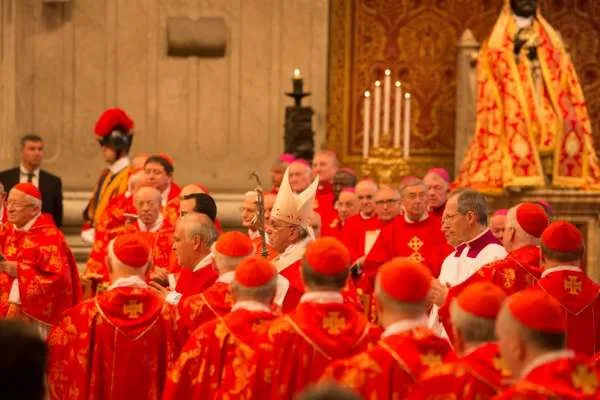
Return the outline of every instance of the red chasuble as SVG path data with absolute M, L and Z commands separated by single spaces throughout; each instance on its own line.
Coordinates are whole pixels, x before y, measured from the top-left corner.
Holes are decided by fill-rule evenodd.
M 563 400 L 586 399 L 600 399 L 600 374 L 588 366 L 585 358 L 567 358 L 563 357 L 543 364 L 529 372 L 519 381 L 514 385 L 493 399 L 498 400 L 539 400 L 558 399 Z
M 230 284 L 217 281 L 202 293 L 196 294 L 188 297 L 179 304 L 180 318 L 180 326 L 186 338 L 197 328 L 205 323 L 209 322 L 220 316 L 228 314 L 231 310 L 233 303 L 229 290 Z
M 490 399 L 496 395 L 502 390 L 507 388 L 508 381 L 511 377 L 511 372 L 506 366 L 500 355 L 497 343 L 487 343 L 478 347 L 458 361 L 445 363 L 431 368 L 422 374 L 420 379 L 413 388 L 409 397 L 412 400 L 424 400 L 450 398 L 458 400 L 485 400 Z
M 376 339 L 378 332 L 361 313 L 357 312 L 352 305 L 336 303 L 317 303 L 305 302 L 299 304 L 295 313 L 278 318 L 270 324 L 266 336 L 260 346 L 261 350 L 256 357 L 256 375 L 252 381 L 250 390 L 256 399 L 291 399 L 309 385 L 317 382 L 327 365 L 332 361 L 352 356 L 363 351 Z M 254 365 L 253 361 L 247 366 L 250 370 Z
M 165 218 L 160 228 L 155 232 L 142 232 L 137 221 L 130 222 L 96 236 L 96 238 L 86 265 L 86 272 L 91 273 L 102 274 L 104 282 L 110 281 L 107 262 L 106 261 L 108 246 L 111 240 L 123 234 L 140 233 L 145 236 L 152 247 L 152 266 L 147 272 L 149 277 L 155 267 L 159 267 L 169 269 L 171 260 L 174 226 Z
M 331 221 L 328 225 L 322 225 L 321 232 L 321 237 L 333 237 L 341 240 L 341 235 L 345 224 L 340 218 L 336 210 L 334 210 L 335 214 L 332 215 L 333 219 Z
M 51 400 L 160 400 L 166 382 L 168 370 L 175 364 L 180 347 L 177 340 L 176 320 L 176 310 L 148 288 L 121 287 L 104 292 L 92 299 L 86 301 L 68 311 L 53 330 L 48 339 L 49 350 L 48 381 Z
M 243 309 L 239 309 L 223 317 L 219 317 L 197 329 L 187 342 L 175 367 L 170 372 L 163 400 L 243 398 L 240 394 L 247 387 L 247 376 L 252 372 L 245 368 L 260 343 L 257 339 L 267 328 L 268 322 L 275 317 L 272 313 L 264 311 L 250 311 Z
M 453 251 L 452 247 L 448 244 L 441 230 L 441 222 L 439 218 L 430 215 L 424 220 L 418 222 L 410 223 L 403 217 L 394 218 L 393 222 L 383 228 L 375 244 L 366 258 L 363 267 L 364 279 L 368 279 L 372 284 L 380 265 L 396 257 L 409 257 L 426 265 L 431 271 L 434 277 L 438 276 L 444 259 Z
M 322 236 L 326 236 L 327 231 L 337 217 L 337 212 L 334 207 L 335 200 L 332 185 L 330 182 L 320 182 L 316 193 L 315 200 L 317 205 L 315 211 L 321 216 Z
M 366 236 L 369 235 L 374 236 L 381 228 L 381 224 L 378 218 L 374 215 L 369 218 L 363 218 L 360 214 L 351 217 L 346 220 L 340 236 L 340 239 L 348 249 L 350 253 L 352 261 L 355 261 L 359 258 L 365 255 L 365 248 Z
M 299 259 L 279 272 L 281 276 L 282 276 L 288 280 L 290 285 L 284 299 L 282 307 L 282 312 L 287 314 L 294 311 L 299 303 L 301 298 L 305 291 L 305 288 L 301 276 L 300 268 L 303 260 Z
M 567 347 L 577 352 L 592 357 L 595 353 L 600 352 L 600 286 L 585 275 L 583 271 L 575 267 L 556 267 L 543 273 L 541 278 L 538 282 L 539 287 L 555 298 L 561 305 L 564 311 L 567 322 Z
M 196 272 L 188 268 L 182 268 L 177 281 L 176 292 L 183 294 L 180 301 L 184 301 L 187 297 L 204 292 L 207 289 L 218 279 L 218 273 L 213 260 L 210 264 L 200 268 Z
M 14 316 L 23 315 L 44 325 L 54 325 L 64 311 L 81 301 L 82 294 L 77 265 L 62 233 L 54 224 L 51 215 L 41 214 L 28 231 L 21 231 L 11 226 L 4 232 L 2 253 L 7 260 L 18 262 L 17 278 L 21 305 L 15 311 Z M 8 296 L 4 294 L 4 287 L 8 288 L 9 292 L 14 280 L 4 272 L 0 272 L 0 286 L 2 290 L 0 310 L 8 310 Z
M 445 361 L 455 359 L 448 341 L 439 337 L 425 327 L 418 327 L 401 333 L 391 335 L 380 340 L 374 347 L 351 358 L 332 363 L 323 374 L 322 380 L 334 380 L 358 393 L 365 399 L 403 399 L 420 374 L 426 370 L 440 364 Z

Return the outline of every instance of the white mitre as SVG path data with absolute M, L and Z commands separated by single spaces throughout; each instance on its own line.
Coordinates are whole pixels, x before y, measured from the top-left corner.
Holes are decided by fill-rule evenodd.
M 311 185 L 302 192 L 297 194 L 293 192 L 289 183 L 288 173 L 289 167 L 285 172 L 271 212 L 271 217 L 282 221 L 288 223 L 302 226 L 306 228 L 310 228 L 310 218 L 319 182 L 318 175 Z

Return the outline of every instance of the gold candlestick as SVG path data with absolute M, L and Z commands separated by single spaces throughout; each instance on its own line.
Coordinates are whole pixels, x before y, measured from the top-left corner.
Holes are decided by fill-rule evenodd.
M 363 159 L 362 168 L 363 174 L 372 178 L 381 184 L 388 184 L 399 183 L 403 177 L 408 176 L 411 170 L 407 159 L 403 158 L 401 149 L 392 146 L 392 137 L 386 132 L 382 137 L 380 145 L 371 149 L 367 158 Z

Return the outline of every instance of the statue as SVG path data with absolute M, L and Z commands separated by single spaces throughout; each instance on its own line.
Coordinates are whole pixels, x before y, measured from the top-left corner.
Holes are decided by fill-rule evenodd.
M 600 190 L 600 170 L 594 148 L 591 127 L 582 90 L 571 60 L 559 35 L 541 15 L 537 0 L 505 0 L 505 4 L 490 36 L 480 50 L 477 62 L 477 110 L 475 135 L 467 151 L 455 184 L 460 187 L 471 187 L 490 194 L 500 193 L 506 189 L 514 189 L 547 187 Z

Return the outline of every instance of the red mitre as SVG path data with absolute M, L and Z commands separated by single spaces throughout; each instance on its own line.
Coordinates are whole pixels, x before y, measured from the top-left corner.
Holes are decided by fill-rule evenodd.
M 125 234 L 117 237 L 114 241 L 112 248 L 113 255 L 123 264 L 128 267 L 137 269 L 146 266 L 150 260 L 150 254 L 151 252 L 150 245 L 144 237 L 138 234 Z
M 426 299 L 431 286 L 432 276 L 428 268 L 422 264 L 413 260 L 405 258 L 394 258 L 381 266 L 378 275 L 378 281 L 381 289 L 389 296 L 398 301 L 405 302 L 420 302 Z
M 98 120 L 94 130 L 97 137 L 105 137 L 111 134 L 115 127 L 119 126 L 123 128 L 126 133 L 130 134 L 134 124 L 133 120 L 120 108 L 111 108 L 104 111 Z
M 330 237 L 324 237 L 318 239 L 307 246 L 304 258 L 312 270 L 320 274 L 328 276 L 337 275 L 349 270 L 351 260 L 348 249 L 337 239 Z
M 41 194 L 39 190 L 36 186 L 31 183 L 19 183 L 14 186 L 13 189 L 15 189 L 39 200 L 41 200 Z
M 468 286 L 457 296 L 456 300 L 459 307 L 463 310 L 475 316 L 487 319 L 495 320 L 501 308 L 503 303 L 507 296 L 503 290 L 495 284 L 488 282 L 478 282 Z
M 225 256 L 232 257 L 242 257 L 254 254 L 254 249 L 252 241 L 247 235 L 237 231 L 232 231 L 226 233 L 219 237 L 215 244 L 215 251 Z
M 571 223 L 564 221 L 556 221 L 546 228 L 541 236 L 541 241 L 544 247 L 550 250 L 562 252 L 571 252 L 581 250 L 584 246 L 583 238 L 579 230 Z
M 235 281 L 244 287 L 250 288 L 263 286 L 275 278 L 277 272 L 274 266 L 268 261 L 262 257 L 258 256 L 252 256 L 242 260 L 235 270 Z
M 519 225 L 525 232 L 534 237 L 539 238 L 548 226 L 549 221 L 548 216 L 542 207 L 534 203 L 523 203 L 517 206 L 516 213 L 516 218 Z
M 523 326 L 536 331 L 547 333 L 562 333 L 566 332 L 566 323 L 561 305 L 550 295 L 539 289 L 526 289 L 512 295 L 508 300 L 508 307 L 510 312 Z

